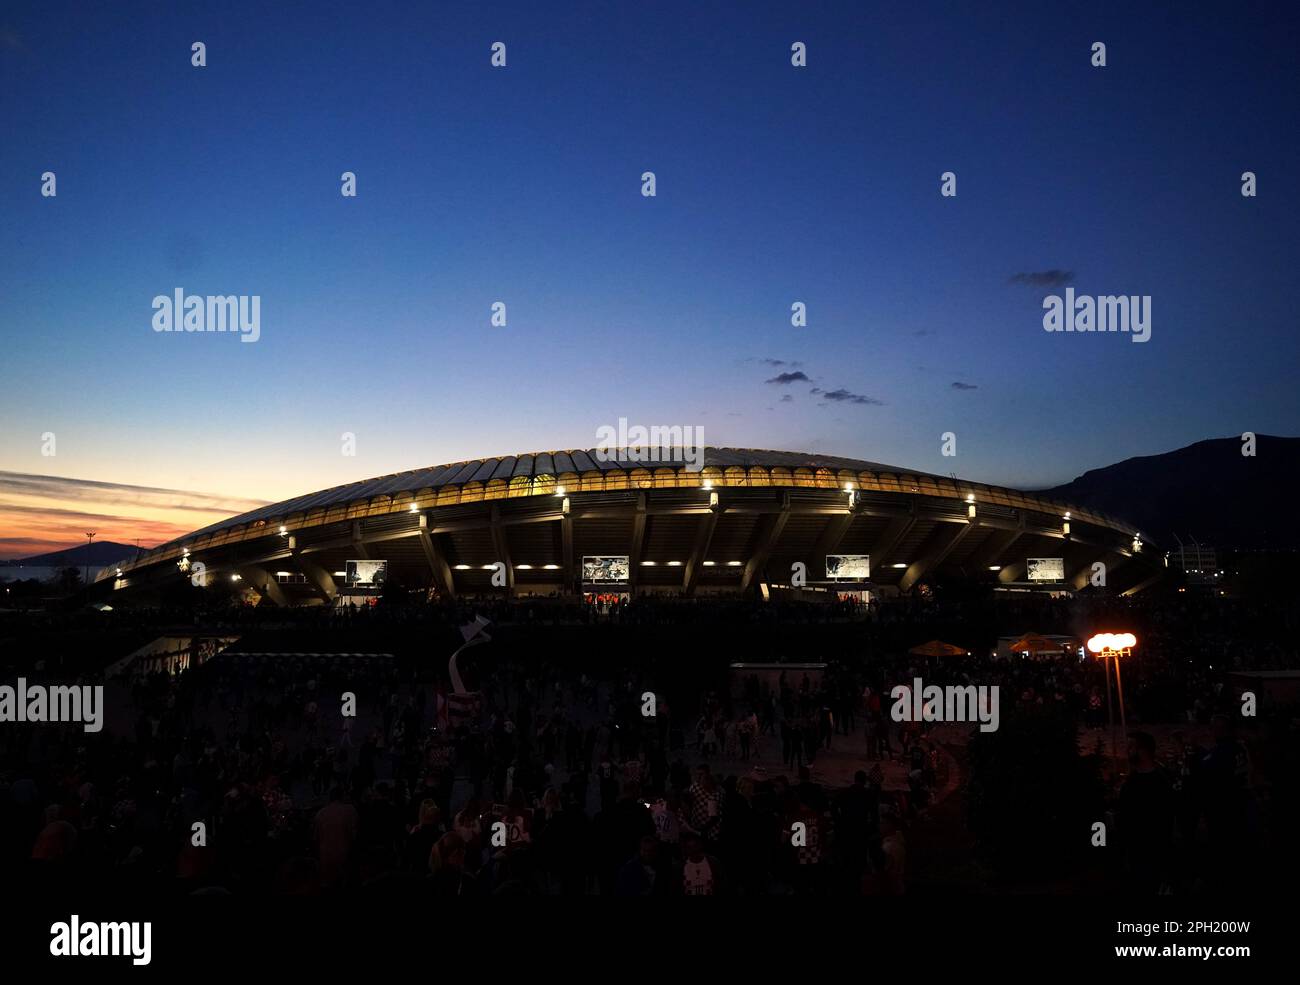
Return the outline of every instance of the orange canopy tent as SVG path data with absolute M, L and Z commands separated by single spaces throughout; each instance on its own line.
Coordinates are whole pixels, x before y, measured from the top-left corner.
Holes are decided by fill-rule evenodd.
M 909 653 L 915 655 L 932 657 L 955 656 L 965 656 L 969 652 L 964 648 L 936 640 L 933 640 L 912 648 Z
M 1070 644 L 1065 641 L 1046 637 L 1038 634 L 1029 633 L 1010 645 L 1010 651 L 1025 653 L 1042 653 L 1051 652 L 1058 653 L 1068 648 Z

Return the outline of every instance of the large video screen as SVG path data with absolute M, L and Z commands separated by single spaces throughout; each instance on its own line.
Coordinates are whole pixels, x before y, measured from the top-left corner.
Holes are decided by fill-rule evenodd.
M 870 555 L 854 555 L 827 555 L 825 559 L 826 574 L 829 579 L 840 580 L 870 580 Z
M 584 556 L 582 560 L 583 582 L 591 584 L 614 583 L 625 583 L 629 582 L 630 558 L 626 555 L 618 556 Z
M 1027 580 L 1038 582 L 1063 582 L 1065 577 L 1064 570 L 1064 563 L 1062 558 L 1026 558 Z
M 381 587 L 386 579 L 387 560 L 346 560 L 346 580 L 348 585 L 362 587 Z

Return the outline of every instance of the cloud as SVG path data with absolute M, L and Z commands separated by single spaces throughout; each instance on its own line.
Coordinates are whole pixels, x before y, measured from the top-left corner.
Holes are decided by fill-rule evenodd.
M 824 391 L 819 388 L 813 388 L 809 393 L 821 395 L 824 400 L 840 403 L 848 403 L 862 405 L 884 406 L 884 402 L 875 398 L 854 393 L 842 388 L 831 391 Z
M 793 368 L 797 368 L 803 365 L 801 361 L 777 359 L 768 357 L 769 358 L 750 359 L 746 362 L 755 362 L 775 368 L 787 366 Z
M 781 403 L 789 403 L 793 402 L 793 396 L 789 394 L 786 394 L 781 397 Z
M 783 372 L 772 378 L 765 381 L 769 384 L 786 385 L 797 382 L 811 382 L 807 375 L 801 371 L 796 371 L 792 372 Z
M 266 505 L 267 501 L 190 492 L 158 487 L 151 487 L 63 477 L 0 471 L 0 496 L 7 494 L 29 495 L 62 500 L 87 500 L 100 501 L 111 498 L 115 502 L 200 512 L 227 512 L 235 514 Z
M 137 539 L 146 547 L 165 542 L 207 525 L 266 504 L 259 500 L 154 487 L 43 475 L 0 471 L 0 529 L 5 533 L 2 556 L 23 557 L 84 543 L 86 531 L 96 531 L 98 542 L 132 543 Z
M 950 385 L 952 389 L 961 391 L 974 390 L 978 389 L 978 385 L 961 382 L 954 382 Z
M 1066 271 L 1054 268 L 1043 271 L 1014 273 L 1009 279 L 1009 283 L 1037 287 L 1062 287 L 1074 281 L 1074 271 Z

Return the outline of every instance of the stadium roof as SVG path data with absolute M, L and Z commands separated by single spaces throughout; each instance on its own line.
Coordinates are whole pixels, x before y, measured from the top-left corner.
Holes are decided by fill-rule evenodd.
M 612 454 L 590 449 L 538 452 L 437 465 L 358 481 L 307 494 L 251 511 L 199 530 L 195 534 L 208 533 L 229 526 L 317 507 L 422 489 L 489 481 L 614 471 L 640 468 L 679 467 L 683 462 L 658 462 L 634 460 L 627 449 Z M 882 464 L 832 456 L 819 456 L 790 452 L 724 448 L 706 448 L 703 469 L 774 467 L 896 472 L 903 471 Z
M 400 494 L 480 483 L 583 476 L 598 473 L 669 469 L 691 475 L 681 460 L 649 461 L 632 457 L 636 450 L 571 449 L 478 459 L 426 467 L 358 481 L 310 493 L 255 509 L 194 531 L 179 542 L 239 525 L 290 515 L 294 513 L 385 496 L 397 498 Z M 860 459 L 786 451 L 729 448 L 705 448 L 700 475 L 725 474 L 728 470 L 775 469 L 867 473 L 955 482 L 952 478 Z M 963 488 L 982 489 L 999 488 L 976 483 L 962 483 Z
M 742 591 L 769 567 L 775 572 L 802 558 L 816 565 L 835 552 L 871 554 L 873 576 L 890 559 L 904 590 L 940 565 L 952 571 L 995 570 L 1006 582 L 1018 577 L 1027 557 L 1064 555 L 1075 582 L 1091 559 L 1141 557 L 1139 531 L 1117 519 L 1034 494 L 852 458 L 784 451 L 708 447 L 688 465 L 681 449 L 571 450 L 540 452 L 452 463 L 362 480 L 271 504 L 204 528 L 117 565 L 111 576 L 128 586 L 153 577 L 192 554 L 207 570 L 246 571 L 261 584 L 274 567 L 314 571 L 322 595 L 331 595 L 334 574 L 349 558 L 369 558 L 368 546 L 409 574 L 432 571 L 444 592 L 475 583 L 476 572 L 513 557 L 525 582 L 576 581 L 575 562 L 585 555 L 629 555 L 648 568 L 640 582 L 670 584 L 674 577 L 654 567 L 681 565 L 681 584 L 690 592 L 704 567 L 715 566 L 700 583 L 724 582 L 722 568 L 743 569 Z

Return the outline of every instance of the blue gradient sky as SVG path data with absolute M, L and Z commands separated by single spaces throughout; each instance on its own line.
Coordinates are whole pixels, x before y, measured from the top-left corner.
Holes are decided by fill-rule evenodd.
M 0 11 L 0 418 L 0 469 L 265 499 L 426 464 L 499 453 L 594 445 L 597 427 L 617 422 L 703 425 L 708 444 L 818 450 L 1010 485 L 1051 485 L 1108 462 L 1242 431 L 1298 433 L 1295 272 L 1300 254 L 1300 78 L 1295 10 L 1276 5 L 996 4 L 733 3 L 409 4 L 76 4 L 19 2 Z M 1153 295 L 1153 340 L 1043 333 L 1040 288 L 1008 283 L 1014 273 L 1071 270 L 1078 293 Z M 194 294 L 261 294 L 262 341 L 152 332 L 150 300 L 179 286 Z M 813 384 L 778 387 L 763 359 L 797 360 Z M 823 402 L 809 386 L 870 396 L 884 405 Z M 1259 198 L 1239 196 L 1241 171 L 1258 172 Z M 507 42 L 508 68 L 489 67 L 489 44 Z M 939 197 L 942 171 L 958 173 L 957 199 Z M 1089 66 L 1092 41 L 1108 43 L 1108 68 Z M 57 171 L 58 198 L 41 198 L 39 175 Z M 342 171 L 357 172 L 359 197 L 339 196 Z M 808 328 L 788 324 L 793 300 L 808 303 Z M 806 41 L 810 66 L 792 69 L 788 48 Z M 508 303 L 508 328 L 488 325 L 494 300 Z M 658 198 L 640 197 L 642 171 L 657 172 Z M 190 67 L 192 41 L 208 44 L 208 68 Z M 958 457 L 940 456 L 941 432 L 957 432 Z M 44 431 L 57 433 L 58 457 L 40 456 Z M 340 455 L 341 432 L 357 434 L 357 457 Z

